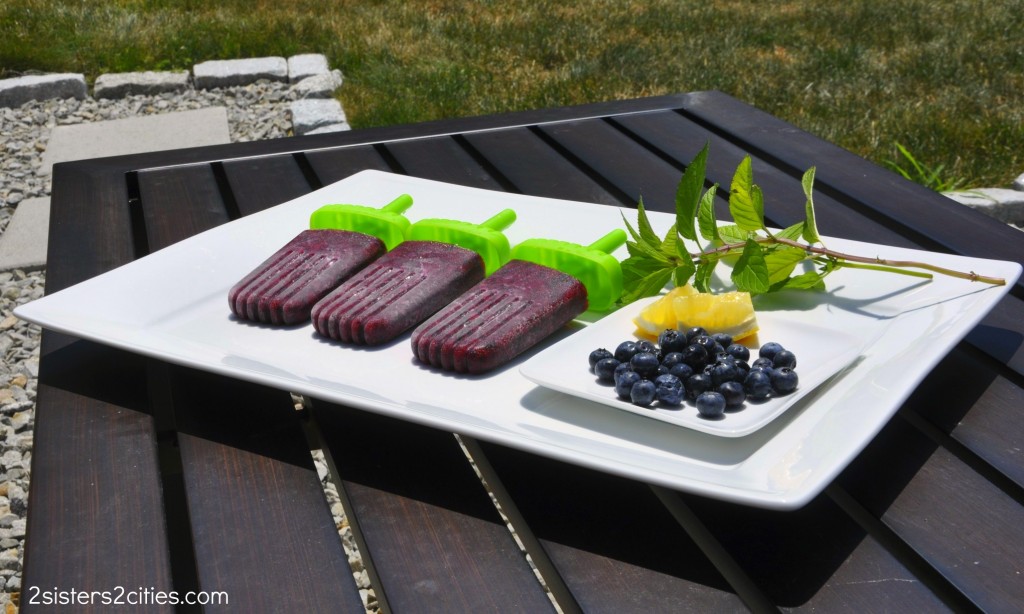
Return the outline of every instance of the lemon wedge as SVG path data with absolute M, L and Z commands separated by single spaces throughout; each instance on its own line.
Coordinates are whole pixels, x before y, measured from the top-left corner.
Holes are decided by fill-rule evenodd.
M 750 294 L 746 292 L 728 292 L 719 294 L 698 293 L 687 296 L 679 296 L 672 299 L 672 303 L 677 329 L 684 330 L 693 327 L 701 327 L 707 330 L 709 334 L 724 333 L 731 335 L 736 342 L 754 334 L 759 330 Z
M 688 284 L 673 289 L 660 298 L 654 301 L 636 316 L 633 321 L 637 328 L 637 332 L 642 336 L 653 339 L 657 339 L 661 332 L 667 329 L 676 328 L 677 320 L 673 300 L 677 298 L 692 296 L 698 294 L 697 290 Z

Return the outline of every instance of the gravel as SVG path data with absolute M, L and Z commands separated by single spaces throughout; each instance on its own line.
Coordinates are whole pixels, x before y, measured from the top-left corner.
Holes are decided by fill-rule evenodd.
M 0 235 L 6 228 L 19 202 L 27 198 L 49 196 L 49 177 L 36 174 L 51 131 L 54 126 L 118 119 L 220 106 L 226 107 L 232 143 L 292 136 L 289 105 L 302 96 L 285 84 L 261 81 L 247 86 L 146 95 L 135 95 L 120 99 L 61 99 L 34 101 L 17 108 L 0 108 Z M 0 613 L 14 611 L 21 589 L 21 577 L 32 452 L 34 413 L 38 370 L 40 328 L 12 316 L 14 307 L 43 296 L 46 271 L 15 271 L 0 272 L 0 400 Z M 377 611 L 376 601 L 338 497 L 321 454 L 314 451 L 314 462 L 368 611 Z

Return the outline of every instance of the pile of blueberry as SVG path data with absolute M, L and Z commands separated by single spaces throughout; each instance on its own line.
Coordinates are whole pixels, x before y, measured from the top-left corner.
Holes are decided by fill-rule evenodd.
M 767 342 L 759 348 L 757 358 L 750 363 L 751 351 L 724 333 L 709 335 L 704 328 L 696 327 L 683 332 L 670 329 L 661 333 L 657 344 L 645 340 L 621 342 L 613 352 L 603 348 L 594 350 L 589 357 L 590 368 L 602 382 L 613 384 L 619 397 L 646 408 L 656 402 L 661 406 L 673 408 L 682 404 L 684 400 L 692 401 L 701 415 L 710 418 L 720 417 L 727 408 L 738 409 L 746 400 L 761 401 L 776 395 L 787 395 L 797 389 L 796 356 L 777 342 Z

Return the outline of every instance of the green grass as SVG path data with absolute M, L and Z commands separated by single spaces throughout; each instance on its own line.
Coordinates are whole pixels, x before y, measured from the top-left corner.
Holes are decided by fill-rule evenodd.
M 185 68 L 201 60 L 321 52 L 346 75 L 340 97 L 353 126 L 361 127 L 707 89 L 719 89 L 881 164 L 905 164 L 898 142 L 928 169 L 943 169 L 942 182 L 1006 186 L 1024 167 L 1024 8 L 1020 0 L 801 0 L 786 2 L 643 0 L 488 1 L 368 0 L 177 1 L 5 0 L 0 7 L 0 68 L 7 77 L 27 70 L 84 72 L 91 80 L 103 72 Z

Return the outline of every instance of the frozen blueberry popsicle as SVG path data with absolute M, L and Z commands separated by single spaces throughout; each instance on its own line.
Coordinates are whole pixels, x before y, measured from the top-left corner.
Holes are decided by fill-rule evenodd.
M 603 311 L 611 307 L 622 293 L 622 276 L 620 264 L 610 253 L 626 242 L 626 236 L 623 230 L 614 230 L 589 246 L 544 239 L 529 239 L 515 247 L 507 264 L 446 306 L 415 329 L 412 335 L 412 350 L 419 361 L 448 370 L 473 374 L 486 372 L 506 363 L 545 338 L 588 309 Z
M 310 216 L 310 229 L 303 231 L 243 278 L 229 292 L 229 305 L 232 312 L 240 319 L 278 325 L 290 325 L 307 321 L 314 304 L 348 277 L 402 242 L 410 225 L 409 221 L 401 214 L 412 205 L 412 197 L 403 194 L 381 209 L 349 204 L 331 204 L 318 209 Z
M 314 326 L 319 334 L 342 342 L 375 345 L 390 341 L 418 324 L 503 265 L 510 257 L 510 243 L 501 231 L 515 221 L 515 212 L 507 208 L 480 224 L 433 218 L 419 221 L 411 225 L 407 240 L 347 280 L 314 305 L 311 315 Z

